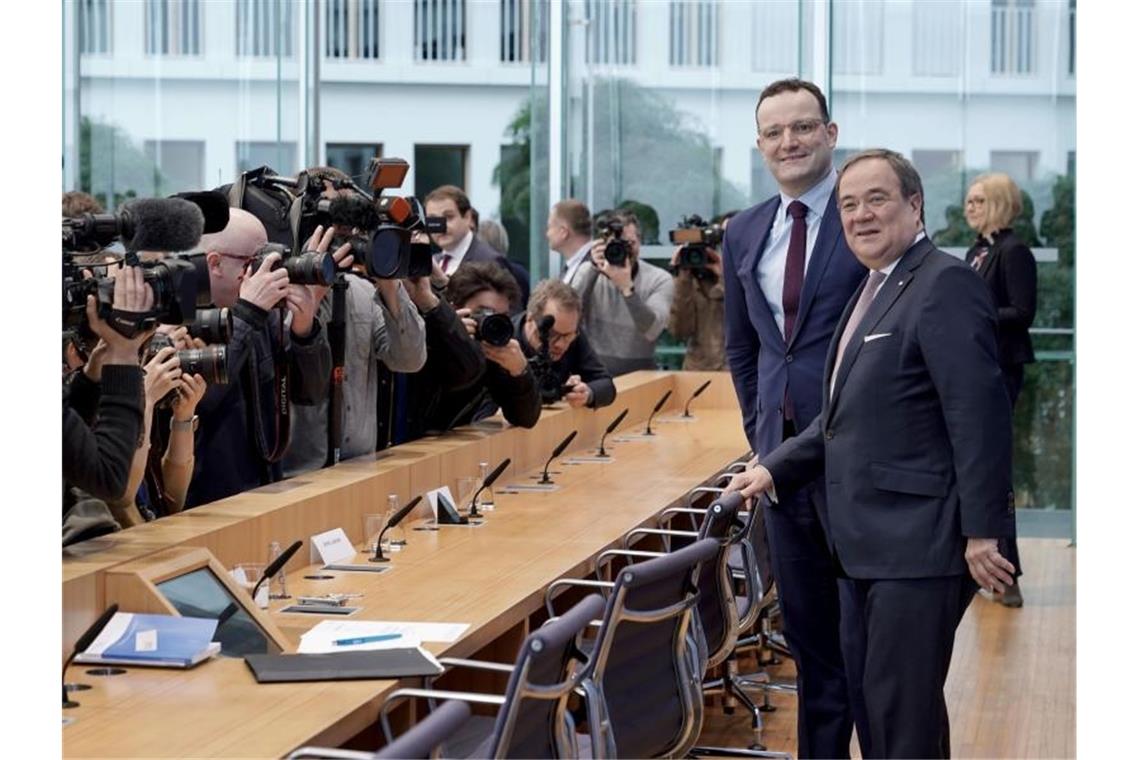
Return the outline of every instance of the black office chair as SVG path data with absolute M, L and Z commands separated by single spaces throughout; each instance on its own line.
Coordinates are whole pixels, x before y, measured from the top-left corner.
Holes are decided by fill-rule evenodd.
M 551 609 L 556 592 L 567 586 L 606 588 L 610 592 L 605 613 L 593 645 L 582 686 L 594 757 L 673 757 L 685 755 L 699 736 L 703 715 L 700 680 L 706 663 L 702 636 L 693 630 L 698 596 L 696 580 L 704 564 L 713 561 L 718 549 L 716 540 L 710 539 L 620 569 L 614 582 L 562 578 L 547 589 L 547 606 Z
M 602 613 L 606 603 L 596 594 L 583 599 L 561 617 L 550 621 L 526 638 L 514 666 L 463 659 L 440 658 L 440 663 L 451 668 L 471 668 L 511 674 L 504 695 L 490 695 L 432 689 L 406 688 L 395 691 L 386 699 L 381 709 L 381 722 L 386 737 L 391 737 L 388 715 L 392 705 L 407 698 L 426 698 L 431 705 L 437 699 L 499 705 L 496 718 L 473 716 L 449 739 L 442 751 L 449 757 L 505 758 L 510 757 L 574 758 L 589 753 L 589 738 L 577 735 L 567 711 L 568 697 L 589 673 L 587 659 L 578 643 L 583 630 Z
M 323 759 L 328 760 L 377 760 L 391 758 L 422 760 L 438 757 L 440 747 L 470 716 L 470 709 L 463 702 L 447 701 L 399 737 L 375 753 L 327 748 L 305 747 L 297 750 L 288 756 L 289 760 Z

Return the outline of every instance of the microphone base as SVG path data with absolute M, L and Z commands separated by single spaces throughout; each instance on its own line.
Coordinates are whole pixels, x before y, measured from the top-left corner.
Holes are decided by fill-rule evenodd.
M 469 511 L 467 515 L 469 520 L 482 519 L 486 516 L 483 513 L 479 512 L 477 508 L 473 506 Z
M 538 485 L 549 485 L 554 484 L 554 481 L 544 474 L 538 481 Z
M 62 709 L 71 709 L 80 706 L 80 703 L 70 700 L 62 702 Z
M 368 559 L 369 562 L 381 563 L 390 561 L 390 558 L 382 556 L 378 557 L 373 556 Z
M 595 456 L 598 458 L 608 458 L 609 456 L 604 447 L 600 447 Z
M 63 689 L 67 692 L 91 690 L 92 686 L 84 683 L 63 683 Z
M 647 428 L 643 434 L 643 435 L 647 436 L 651 436 L 656 435 L 654 431 L 650 428 L 647 427 Z

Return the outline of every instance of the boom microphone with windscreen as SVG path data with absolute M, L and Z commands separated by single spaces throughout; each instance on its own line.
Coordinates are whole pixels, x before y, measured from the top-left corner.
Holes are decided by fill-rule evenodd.
M 203 234 L 211 234 L 223 231 L 228 224 L 230 216 L 230 209 L 227 196 L 219 192 L 213 191 L 197 191 L 178 193 L 170 197 L 186 200 L 196 205 L 202 213 L 204 218 Z
M 79 217 L 62 219 L 63 245 L 66 250 L 79 251 L 96 250 L 120 239 L 127 251 L 185 251 L 194 248 L 200 240 L 205 224 L 203 213 L 196 204 L 180 198 L 143 198 L 126 203 L 114 214 L 90 214 Z

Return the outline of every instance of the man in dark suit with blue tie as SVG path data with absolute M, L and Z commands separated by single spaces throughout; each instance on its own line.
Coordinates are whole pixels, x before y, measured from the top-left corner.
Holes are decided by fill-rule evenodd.
M 1013 535 L 1014 515 L 1011 485 L 1011 415 L 997 352 L 995 310 L 986 287 L 968 265 L 936 249 L 924 234 L 922 182 L 910 162 L 893 151 L 870 149 L 848 159 L 839 173 L 837 192 L 846 240 L 855 256 L 871 271 L 845 309 L 827 352 L 821 413 L 804 429 L 729 484 L 747 496 L 766 491 L 774 502 L 768 514 L 782 512 L 785 493 L 823 476 L 826 484 L 826 527 L 829 550 L 854 585 L 860 640 L 847 654 L 858 653 L 870 730 L 869 757 L 950 757 L 950 734 L 943 689 L 952 656 L 955 630 L 978 585 L 998 591 L 1012 582 L 1013 567 L 999 552 L 998 539 Z
M 820 411 L 820 392 L 827 347 L 844 307 L 866 272 L 844 242 L 834 192 L 836 173 L 831 162 L 839 128 L 830 121 L 825 96 L 809 81 L 790 79 L 773 82 L 761 93 L 756 111 L 757 145 L 779 186 L 780 194 L 735 216 L 726 229 L 723 252 L 726 353 L 753 452 L 762 457 L 807 425 Z M 853 718 L 863 730 L 857 674 L 851 691 L 841 652 L 840 594 L 853 592 L 837 576 L 820 521 L 822 506 L 814 504 L 808 487 L 786 494 L 779 510 L 770 511 L 766 520 L 786 639 L 796 661 L 799 703 L 798 752 L 800 757 L 848 757 Z

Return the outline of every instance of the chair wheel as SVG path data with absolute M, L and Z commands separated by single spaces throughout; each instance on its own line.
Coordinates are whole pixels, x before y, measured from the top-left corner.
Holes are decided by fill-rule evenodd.
M 757 743 L 753 743 L 749 748 L 750 750 L 755 751 L 761 751 L 759 752 L 768 751 L 765 745 Z
M 723 708 L 723 713 L 726 715 L 735 715 L 735 707 L 730 705 L 725 705 Z
M 769 713 L 774 712 L 778 709 L 776 706 L 768 704 L 770 705 L 763 705 L 756 708 L 762 712 Z

